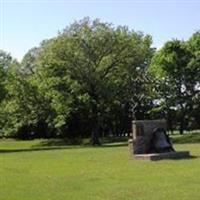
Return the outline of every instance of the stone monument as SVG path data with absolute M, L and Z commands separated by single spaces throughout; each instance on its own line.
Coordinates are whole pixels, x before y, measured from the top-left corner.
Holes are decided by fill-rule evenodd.
M 130 156 L 135 159 L 150 160 L 158 160 L 166 158 L 181 158 L 188 157 L 190 156 L 188 151 L 182 151 L 176 152 L 174 149 L 169 137 L 166 132 L 166 120 L 139 120 L 137 121 L 133 121 L 132 124 L 132 139 L 129 140 L 129 146 Z

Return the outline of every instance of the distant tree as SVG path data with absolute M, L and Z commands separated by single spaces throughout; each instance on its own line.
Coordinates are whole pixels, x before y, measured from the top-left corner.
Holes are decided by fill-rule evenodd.
M 38 133 L 41 126 L 41 124 L 45 124 L 46 117 L 49 111 L 48 102 L 39 91 L 34 76 L 34 69 L 33 64 L 36 68 L 36 66 L 33 59 L 28 59 L 34 50 L 30 50 L 26 55 L 21 64 L 17 63 L 9 54 L 3 53 L 1 62 L 3 67 L 1 67 L 2 71 L 2 76 L 1 80 L 2 82 L 1 95 L 5 94 L 4 95 L 0 104 L 1 108 L 0 113 L 0 122 L 2 135 L 7 136 L 12 136 L 26 138 L 30 137 L 30 133 L 34 131 Z M 45 127 L 44 129 L 39 131 L 44 135 L 35 135 L 37 136 L 46 137 L 45 132 L 46 134 Z
M 11 66 L 14 62 L 14 60 L 9 54 L 2 50 L 0 50 L 0 127 L 2 128 L 4 125 L 4 109 L 3 102 L 6 98 L 8 92 L 7 91 L 6 86 L 8 83 L 8 71 Z M 1 133 L 0 135 L 3 135 L 3 131 L 1 129 Z
M 6 92 L 5 87 L 7 76 L 7 72 L 9 67 L 13 62 L 13 60 L 11 56 L 7 53 L 2 50 L 0 50 L 0 92 L 1 90 L 0 95 L 0 102 L 5 98 Z
M 191 51 L 191 48 L 188 48 L 188 42 L 181 41 L 177 40 L 173 40 L 166 43 L 163 48 L 156 53 L 152 60 L 150 70 L 151 74 L 153 74 L 157 81 L 155 85 L 159 101 L 158 102 L 163 108 L 166 112 L 166 116 L 170 122 L 173 111 L 176 110 L 176 116 L 178 119 L 180 130 L 181 135 L 188 124 L 188 119 L 191 115 L 193 108 L 194 98 L 196 95 L 197 90 L 196 89 L 199 83 L 199 61 L 193 51 Z
M 189 48 L 193 55 L 193 58 L 191 62 L 192 73 L 191 76 L 193 76 L 193 84 L 191 84 L 192 92 L 192 99 L 191 114 L 190 123 L 194 124 L 192 126 L 193 129 L 199 129 L 200 127 L 200 31 L 198 31 L 194 33 L 188 41 L 187 43 Z
M 38 125 L 41 121 L 45 120 L 44 115 L 44 111 L 48 112 L 48 102 L 44 99 L 42 94 L 40 94 L 38 89 L 32 81 L 32 77 L 27 77 L 23 74 L 20 73 L 20 66 L 14 66 L 9 70 L 8 77 L 8 83 L 6 87 L 8 94 L 4 102 L 4 109 L 6 120 L 4 127 L 4 132 L 6 135 L 10 135 L 19 137 L 24 138 L 29 138 L 31 132 L 35 131 Z M 45 136 L 44 131 L 41 137 Z
M 20 65 L 20 71 L 21 73 L 26 75 L 30 75 L 34 74 L 37 67 L 37 60 L 42 49 L 42 44 L 41 47 L 37 48 L 35 47 L 31 49 L 27 52 L 23 58 L 23 59 Z

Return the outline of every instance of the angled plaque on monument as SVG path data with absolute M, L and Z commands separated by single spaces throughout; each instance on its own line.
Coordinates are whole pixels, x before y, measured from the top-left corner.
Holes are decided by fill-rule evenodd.
M 167 125 L 166 120 L 137 120 L 132 122 L 132 139 L 129 140 L 129 149 L 131 157 L 135 159 L 150 160 L 157 160 L 171 158 L 183 158 L 188 157 L 190 156 L 188 151 L 175 151 L 166 130 L 167 128 L 166 123 Z

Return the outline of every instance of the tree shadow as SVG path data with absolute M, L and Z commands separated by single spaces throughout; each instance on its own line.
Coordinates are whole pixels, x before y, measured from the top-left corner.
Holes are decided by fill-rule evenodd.
M 61 139 L 47 139 L 40 142 L 39 144 L 35 145 L 36 146 L 42 147 L 46 146 L 50 147 L 48 146 L 70 146 L 87 145 L 91 144 L 89 142 L 89 140 L 83 140 L 80 138 L 70 139 L 65 138 Z
M 100 145 L 96 146 L 92 146 L 92 145 L 88 143 L 82 144 L 76 144 L 76 142 L 72 143 L 67 140 L 57 139 L 51 139 L 49 140 L 42 141 L 38 144 L 34 145 L 29 148 L 7 149 L 0 149 L 0 154 L 7 153 L 11 153 L 30 152 L 44 151 L 57 150 L 73 149 L 90 148 L 104 148 L 119 147 L 128 146 L 128 144 L 123 142 L 121 143 L 104 143 Z
M 104 148 L 109 147 L 113 147 L 128 146 L 128 143 L 123 141 L 117 142 L 103 141 L 102 142 L 100 145 L 97 145 L 93 146 L 90 142 L 89 140 L 79 142 L 81 141 L 75 140 L 71 141 L 64 139 L 51 139 L 49 140 L 43 141 L 38 144 L 32 147 L 37 147 L 35 148 L 42 147 L 60 147 L 71 148 L 75 148 L 94 147 L 99 147 Z
M 128 143 L 126 142 L 122 142 L 124 143 L 109 143 L 100 145 L 101 148 L 105 148 L 116 147 L 123 147 L 127 146 L 128 148 Z
M 68 146 L 66 147 L 49 147 L 41 148 L 37 148 L 33 147 L 35 148 L 23 149 L 0 149 L 0 154 L 3 153 L 14 153 L 23 152 L 27 152 L 42 151 L 57 150 L 71 149 L 76 147 L 72 147 Z M 76 148 L 78 148 L 77 146 Z
M 179 135 L 175 137 L 171 137 L 173 143 L 176 144 L 191 144 L 200 143 L 200 134 L 198 133 L 194 133 L 196 134 L 189 134 Z

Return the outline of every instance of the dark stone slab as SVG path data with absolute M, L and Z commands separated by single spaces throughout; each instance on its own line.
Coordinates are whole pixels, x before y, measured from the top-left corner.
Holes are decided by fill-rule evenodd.
M 133 143 L 133 148 L 134 154 L 142 154 L 149 153 L 149 150 L 151 146 L 151 142 L 155 128 L 161 128 L 165 130 L 166 130 L 166 120 L 138 120 L 132 122 Z
M 132 124 L 132 137 L 129 141 L 129 149 L 130 157 L 139 160 L 150 160 L 173 159 L 179 159 L 191 157 L 189 151 L 180 151 L 176 152 L 173 147 L 169 137 L 166 132 L 166 120 L 140 120 L 138 121 L 133 121 Z

